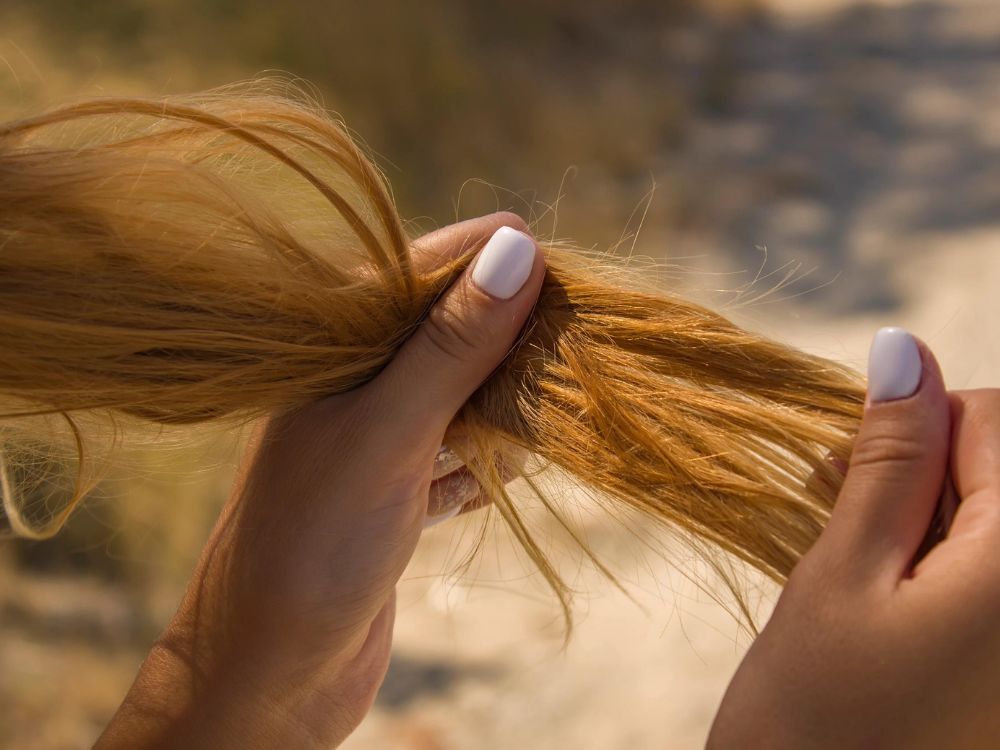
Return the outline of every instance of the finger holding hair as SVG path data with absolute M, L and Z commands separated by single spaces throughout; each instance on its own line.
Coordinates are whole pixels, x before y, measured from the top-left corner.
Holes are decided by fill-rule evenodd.
M 879 579 L 892 586 L 907 573 L 932 518 L 945 481 L 948 456 L 950 417 L 948 399 L 940 369 L 928 347 L 902 328 L 882 328 L 875 334 L 869 354 L 868 399 L 843 486 L 826 529 L 815 546 L 816 555 L 826 555 L 861 580 Z
M 544 275 L 544 259 L 523 221 L 505 213 L 446 228 L 423 241 L 420 253 L 425 257 L 443 257 L 460 247 L 481 247 L 470 265 L 436 303 L 424 321 L 381 374 L 366 387 L 366 400 L 372 412 L 371 428 L 364 439 L 370 450 L 393 457 L 394 473 L 429 475 L 429 469 L 458 410 L 508 355 L 537 300 Z
M 1000 605 L 1000 559 L 995 552 L 1000 539 L 1000 389 L 982 389 L 950 393 L 953 426 L 951 439 L 950 468 L 959 503 L 946 539 L 929 553 L 914 569 L 914 578 L 928 584 L 937 578 L 945 588 L 949 588 L 956 571 L 967 571 L 967 580 L 980 580 L 996 592 L 993 597 Z
M 235 488 L 208 542 L 181 607 L 161 639 L 158 658 L 147 660 L 129 697 L 133 710 L 123 711 L 105 736 L 110 744 L 130 733 L 171 731 L 182 722 L 147 721 L 146 706 L 169 703 L 191 733 L 215 737 L 220 726 L 239 727 L 240 736 L 255 737 L 267 726 L 304 727 L 311 743 L 338 744 L 368 712 L 387 669 L 395 610 L 395 587 L 410 560 L 425 524 L 435 456 L 457 411 L 506 356 L 534 306 L 544 275 L 543 257 L 522 221 L 503 214 L 462 223 L 420 240 L 416 261 L 434 263 L 479 249 L 471 264 L 442 296 L 388 366 L 365 385 L 274 417 L 257 428 Z M 187 689 L 192 664 L 200 674 L 197 696 Z M 276 743 L 293 748 L 306 744 L 298 739 Z M 340 696 L 334 711 L 326 703 L 328 695 Z
M 308 560 L 315 572 L 316 588 L 326 591 L 327 598 L 353 602 L 354 622 L 365 622 L 381 607 L 408 563 L 426 523 L 436 455 L 457 411 L 506 356 L 535 303 L 544 276 L 544 262 L 533 238 L 520 229 L 498 224 L 500 220 L 525 226 L 503 215 L 474 220 L 425 238 L 421 251 L 446 256 L 479 244 L 480 249 L 470 265 L 435 304 L 425 319 L 379 376 L 357 390 L 337 395 L 281 420 L 270 429 L 266 447 L 254 459 L 255 488 L 247 497 L 270 496 L 279 490 L 287 497 L 278 523 L 270 520 L 278 511 L 263 503 L 244 504 L 244 515 L 255 526 L 271 529 L 270 534 L 287 533 L 297 550 L 293 566 L 300 578 Z M 328 568 L 350 563 L 357 575 L 329 581 Z M 285 519 L 297 516 L 311 519 L 308 535 Z M 439 496 L 431 510 L 448 512 L 458 504 L 441 509 Z M 322 530 L 334 531 L 337 543 L 332 545 Z M 334 585 L 345 590 L 333 595 L 327 590 Z M 438 483 L 438 495 L 448 488 Z

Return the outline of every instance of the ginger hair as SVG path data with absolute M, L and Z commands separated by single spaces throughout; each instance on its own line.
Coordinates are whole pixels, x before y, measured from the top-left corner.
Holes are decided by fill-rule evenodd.
M 433 271 L 419 272 L 410 261 L 409 238 L 385 179 L 341 123 L 305 98 L 250 84 L 172 99 L 110 98 L 78 102 L 0 126 L 0 426 L 4 509 L 16 534 L 50 536 L 94 485 L 87 471 L 128 425 L 243 422 L 361 386 L 380 371 L 475 254 L 478 246 Z M 570 594 L 504 487 L 505 455 L 524 450 L 596 492 L 612 510 L 629 508 L 744 561 L 780 584 L 817 538 L 843 481 L 828 457 L 847 457 L 863 411 L 864 382 L 853 370 L 743 330 L 715 312 L 664 291 L 642 290 L 621 277 L 609 261 L 564 244 L 541 241 L 548 269 L 536 309 L 507 357 L 458 414 L 474 448 L 464 458 L 513 534 L 551 584 L 568 614 Z M 65 436 L 77 480 L 57 509 L 31 510 L 40 486 L 31 472 L 52 459 L 56 434 Z

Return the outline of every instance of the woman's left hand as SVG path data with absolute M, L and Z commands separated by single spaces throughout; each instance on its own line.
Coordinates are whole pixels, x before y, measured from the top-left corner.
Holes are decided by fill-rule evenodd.
M 544 260 L 521 218 L 501 213 L 447 227 L 422 238 L 414 244 L 414 262 L 427 268 L 486 244 L 472 265 L 438 302 L 429 316 L 383 372 L 365 386 L 267 421 L 256 433 L 236 487 L 209 540 L 179 612 L 145 662 L 130 693 L 98 743 L 98 748 L 184 745 L 188 747 L 332 747 L 342 741 L 368 712 L 387 669 L 394 617 L 395 587 L 412 555 L 426 521 L 434 460 L 457 411 L 508 353 L 536 301 L 544 273 Z

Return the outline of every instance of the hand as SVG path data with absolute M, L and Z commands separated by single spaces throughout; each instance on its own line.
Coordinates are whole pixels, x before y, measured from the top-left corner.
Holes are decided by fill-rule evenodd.
M 946 394 L 939 369 L 929 349 L 898 329 L 882 329 L 873 344 L 869 368 L 869 401 L 840 496 L 826 531 L 793 572 L 771 618 L 736 673 L 719 710 L 708 744 L 709 748 L 994 748 L 1000 735 L 1000 449 L 1000 389 Z M 915 562 L 949 471 L 960 503 L 946 538 Z
M 395 587 L 413 553 L 426 520 L 429 494 L 444 487 L 432 483 L 432 465 L 456 412 L 505 357 L 535 303 L 544 275 L 544 261 L 522 220 L 512 214 L 499 214 L 447 227 L 414 243 L 414 263 L 430 268 L 490 241 L 383 372 L 365 386 L 270 420 L 256 434 L 236 488 L 209 541 L 178 614 L 147 659 L 130 694 L 98 744 L 98 748 L 184 745 L 190 747 L 332 747 L 342 741 L 367 713 L 387 669 L 394 616 Z

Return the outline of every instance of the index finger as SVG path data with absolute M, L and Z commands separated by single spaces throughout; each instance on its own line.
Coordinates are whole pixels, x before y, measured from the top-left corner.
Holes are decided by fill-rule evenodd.
M 499 212 L 449 225 L 416 238 L 411 244 L 411 260 L 414 270 L 420 274 L 428 273 L 445 264 L 468 253 L 473 253 L 482 248 L 498 229 L 505 226 L 524 232 L 529 231 L 526 222 L 520 217 L 510 212 Z
M 949 392 L 952 427 L 950 454 L 950 476 L 958 498 L 954 518 L 943 542 L 935 546 L 914 568 L 914 575 L 925 580 L 933 573 L 947 586 L 953 586 L 957 571 L 980 571 L 987 567 L 998 570 L 993 550 L 1000 530 L 1000 390 L 996 389 Z
M 955 487 L 963 504 L 986 492 L 1000 494 L 1000 389 L 982 389 L 967 391 L 957 391 L 950 394 L 952 417 L 951 469 Z

